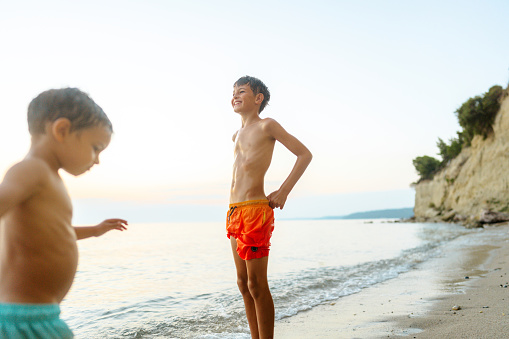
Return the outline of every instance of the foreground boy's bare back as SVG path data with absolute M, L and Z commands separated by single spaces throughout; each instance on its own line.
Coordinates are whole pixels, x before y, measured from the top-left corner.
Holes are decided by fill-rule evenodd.
M 269 100 L 270 94 L 267 88 L 259 79 L 244 76 L 235 83 L 232 104 L 234 111 L 240 115 L 242 120 L 241 129 L 232 137 L 235 143 L 233 173 L 230 195 L 230 209 L 227 215 L 227 233 L 231 242 L 237 274 L 237 282 L 244 301 L 246 313 L 252 338 L 272 338 L 274 327 L 274 307 L 267 279 L 268 256 L 271 236 L 274 226 L 273 209 L 284 207 L 288 195 L 307 167 L 312 157 L 308 149 L 297 139 L 285 131 L 275 120 L 268 118 L 263 119 L 258 116 Z M 292 171 L 277 191 L 266 195 L 264 189 L 264 178 L 271 162 L 276 140 L 280 142 L 298 158 Z

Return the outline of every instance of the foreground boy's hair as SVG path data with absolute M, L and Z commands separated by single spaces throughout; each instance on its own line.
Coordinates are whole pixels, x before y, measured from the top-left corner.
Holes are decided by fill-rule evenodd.
M 67 118 L 71 123 L 70 132 L 102 124 L 108 127 L 113 132 L 112 124 L 102 109 L 85 93 L 76 88 L 66 88 L 62 89 L 53 89 L 43 92 L 33 99 L 29 105 L 27 117 L 30 135 L 45 133 L 45 126 L 46 122 L 53 122 L 60 118 Z

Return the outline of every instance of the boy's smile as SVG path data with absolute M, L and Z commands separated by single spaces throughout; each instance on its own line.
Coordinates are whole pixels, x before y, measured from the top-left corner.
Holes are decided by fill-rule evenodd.
M 231 102 L 234 112 L 239 113 L 249 111 L 254 109 L 258 112 L 258 108 L 256 104 L 256 97 L 248 83 L 244 85 L 236 86 L 234 88 L 233 97 Z

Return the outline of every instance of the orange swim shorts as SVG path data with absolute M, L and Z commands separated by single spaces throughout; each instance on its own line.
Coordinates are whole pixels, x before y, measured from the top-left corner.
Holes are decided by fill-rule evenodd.
M 252 200 L 234 204 L 230 204 L 226 223 L 227 237 L 233 236 L 236 240 L 237 244 L 237 252 L 242 260 L 247 260 L 265 257 L 269 255 L 270 240 L 274 227 L 274 214 L 273 210 L 269 205 L 268 200 Z

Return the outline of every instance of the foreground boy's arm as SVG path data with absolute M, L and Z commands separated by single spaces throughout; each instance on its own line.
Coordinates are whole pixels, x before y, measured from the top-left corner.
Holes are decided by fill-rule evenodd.
M 273 208 L 278 208 L 283 209 L 286 201 L 289 194 L 308 166 L 312 159 L 312 154 L 299 140 L 290 134 L 278 123 L 272 119 L 266 119 L 265 130 L 267 134 L 285 146 L 292 153 L 297 156 L 296 162 L 290 174 L 280 187 L 279 189 L 269 194 L 267 197 L 269 201 L 269 205 Z
M 21 162 L 13 166 L 6 174 L 3 180 L 0 184 L 0 218 L 12 208 L 21 204 L 37 193 L 43 186 L 48 184 L 46 175 L 48 168 L 36 159 L 26 159 Z M 111 230 L 117 229 L 121 231 L 126 230 L 127 221 L 122 219 L 107 219 L 95 226 L 78 227 L 74 227 L 76 234 L 78 240 L 87 238 L 100 236 Z

